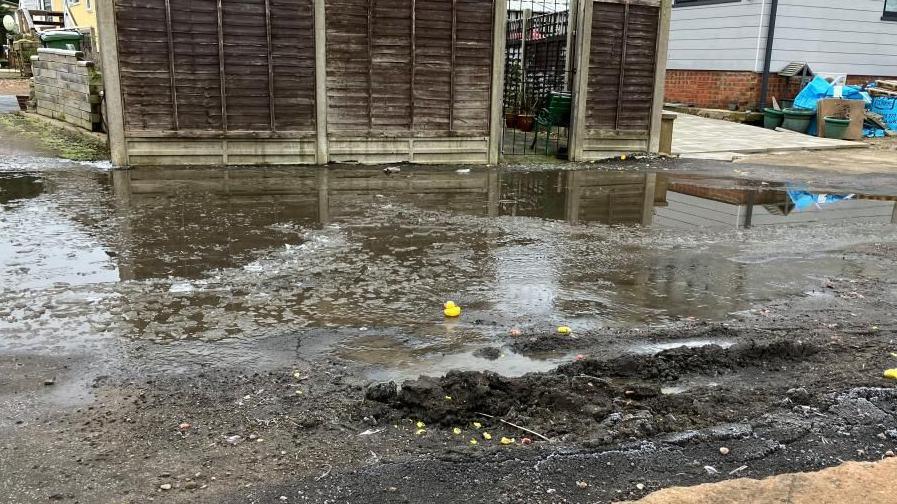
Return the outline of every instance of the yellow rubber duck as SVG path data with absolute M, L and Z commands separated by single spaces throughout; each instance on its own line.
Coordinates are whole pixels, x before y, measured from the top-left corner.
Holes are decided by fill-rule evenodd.
M 458 318 L 461 314 L 461 308 L 452 301 L 447 301 L 444 305 L 444 313 L 446 317 L 451 318 Z

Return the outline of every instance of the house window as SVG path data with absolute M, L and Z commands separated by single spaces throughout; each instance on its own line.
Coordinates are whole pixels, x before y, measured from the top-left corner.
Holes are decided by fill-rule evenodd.
M 674 0 L 673 7 L 685 7 L 707 5 L 719 4 L 734 3 L 740 3 L 742 0 Z M 897 3 L 897 0 L 885 0 L 888 1 Z
M 884 20 L 888 20 L 897 21 L 897 0 L 885 0 L 884 10 L 882 18 Z

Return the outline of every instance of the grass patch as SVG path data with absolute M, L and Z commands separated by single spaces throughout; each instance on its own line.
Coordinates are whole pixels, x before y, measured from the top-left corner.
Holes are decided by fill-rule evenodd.
M 0 126 L 23 136 L 35 139 L 46 148 L 63 158 L 78 161 L 87 161 L 108 160 L 110 156 L 108 147 L 104 142 L 86 135 L 79 134 L 43 121 L 18 114 L 0 114 Z

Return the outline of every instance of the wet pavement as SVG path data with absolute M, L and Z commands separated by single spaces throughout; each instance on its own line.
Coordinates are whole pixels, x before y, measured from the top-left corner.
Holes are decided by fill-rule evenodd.
M 92 356 L 97 374 L 116 368 L 162 371 L 231 366 L 271 369 L 326 354 L 364 365 L 369 378 L 383 379 L 442 373 L 450 369 L 493 370 L 512 376 L 548 369 L 571 356 L 559 351 L 529 358 L 505 350 L 504 359 L 490 360 L 475 352 L 502 339 L 510 327 L 533 333 L 568 324 L 576 334 L 609 327 L 656 326 L 683 319 L 720 320 L 782 296 L 804 293 L 825 278 L 886 275 L 873 261 L 844 257 L 841 251 L 897 237 L 894 196 L 840 192 L 851 199 L 829 203 L 815 198 L 806 208 L 797 207 L 787 184 L 690 172 L 664 171 L 475 169 L 468 173 L 448 168 L 403 168 L 392 175 L 376 168 L 345 167 L 286 169 L 142 169 L 111 172 L 103 166 L 22 155 L 0 162 L 0 352 L 60 353 Z M 444 320 L 440 307 L 445 300 L 456 300 L 465 310 L 461 320 Z M 641 353 L 663 350 L 636 340 L 608 351 Z

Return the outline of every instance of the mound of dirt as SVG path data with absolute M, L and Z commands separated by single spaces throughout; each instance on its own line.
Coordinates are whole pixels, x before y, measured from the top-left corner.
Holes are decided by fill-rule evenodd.
M 608 376 L 638 378 L 663 382 L 673 382 L 686 374 L 718 375 L 737 368 L 773 366 L 784 362 L 804 360 L 818 352 L 817 346 L 799 342 L 785 341 L 764 343 L 750 342 L 725 348 L 715 345 L 699 347 L 681 347 L 664 351 L 651 356 L 639 355 L 628 355 L 606 361 L 585 360 L 562 366 L 556 371 L 568 375 L 585 374 L 595 376 Z
M 427 377 L 404 382 L 400 389 L 393 383 L 375 385 L 368 388 L 366 396 L 369 413 L 380 418 L 412 418 L 447 427 L 482 419 L 484 414 L 537 427 L 550 435 L 579 434 L 606 439 L 635 435 L 643 436 L 701 424 L 688 418 L 698 412 L 691 401 L 681 398 L 661 396 L 660 384 L 687 374 L 718 374 L 734 368 L 769 366 L 779 362 L 801 360 L 815 353 L 815 347 L 798 343 L 782 341 L 765 344 L 750 343 L 725 349 L 718 346 L 672 349 L 653 356 L 635 355 L 605 361 L 586 360 L 564 365 L 551 372 L 530 374 L 517 378 L 507 378 L 494 373 L 453 371 L 441 378 Z

